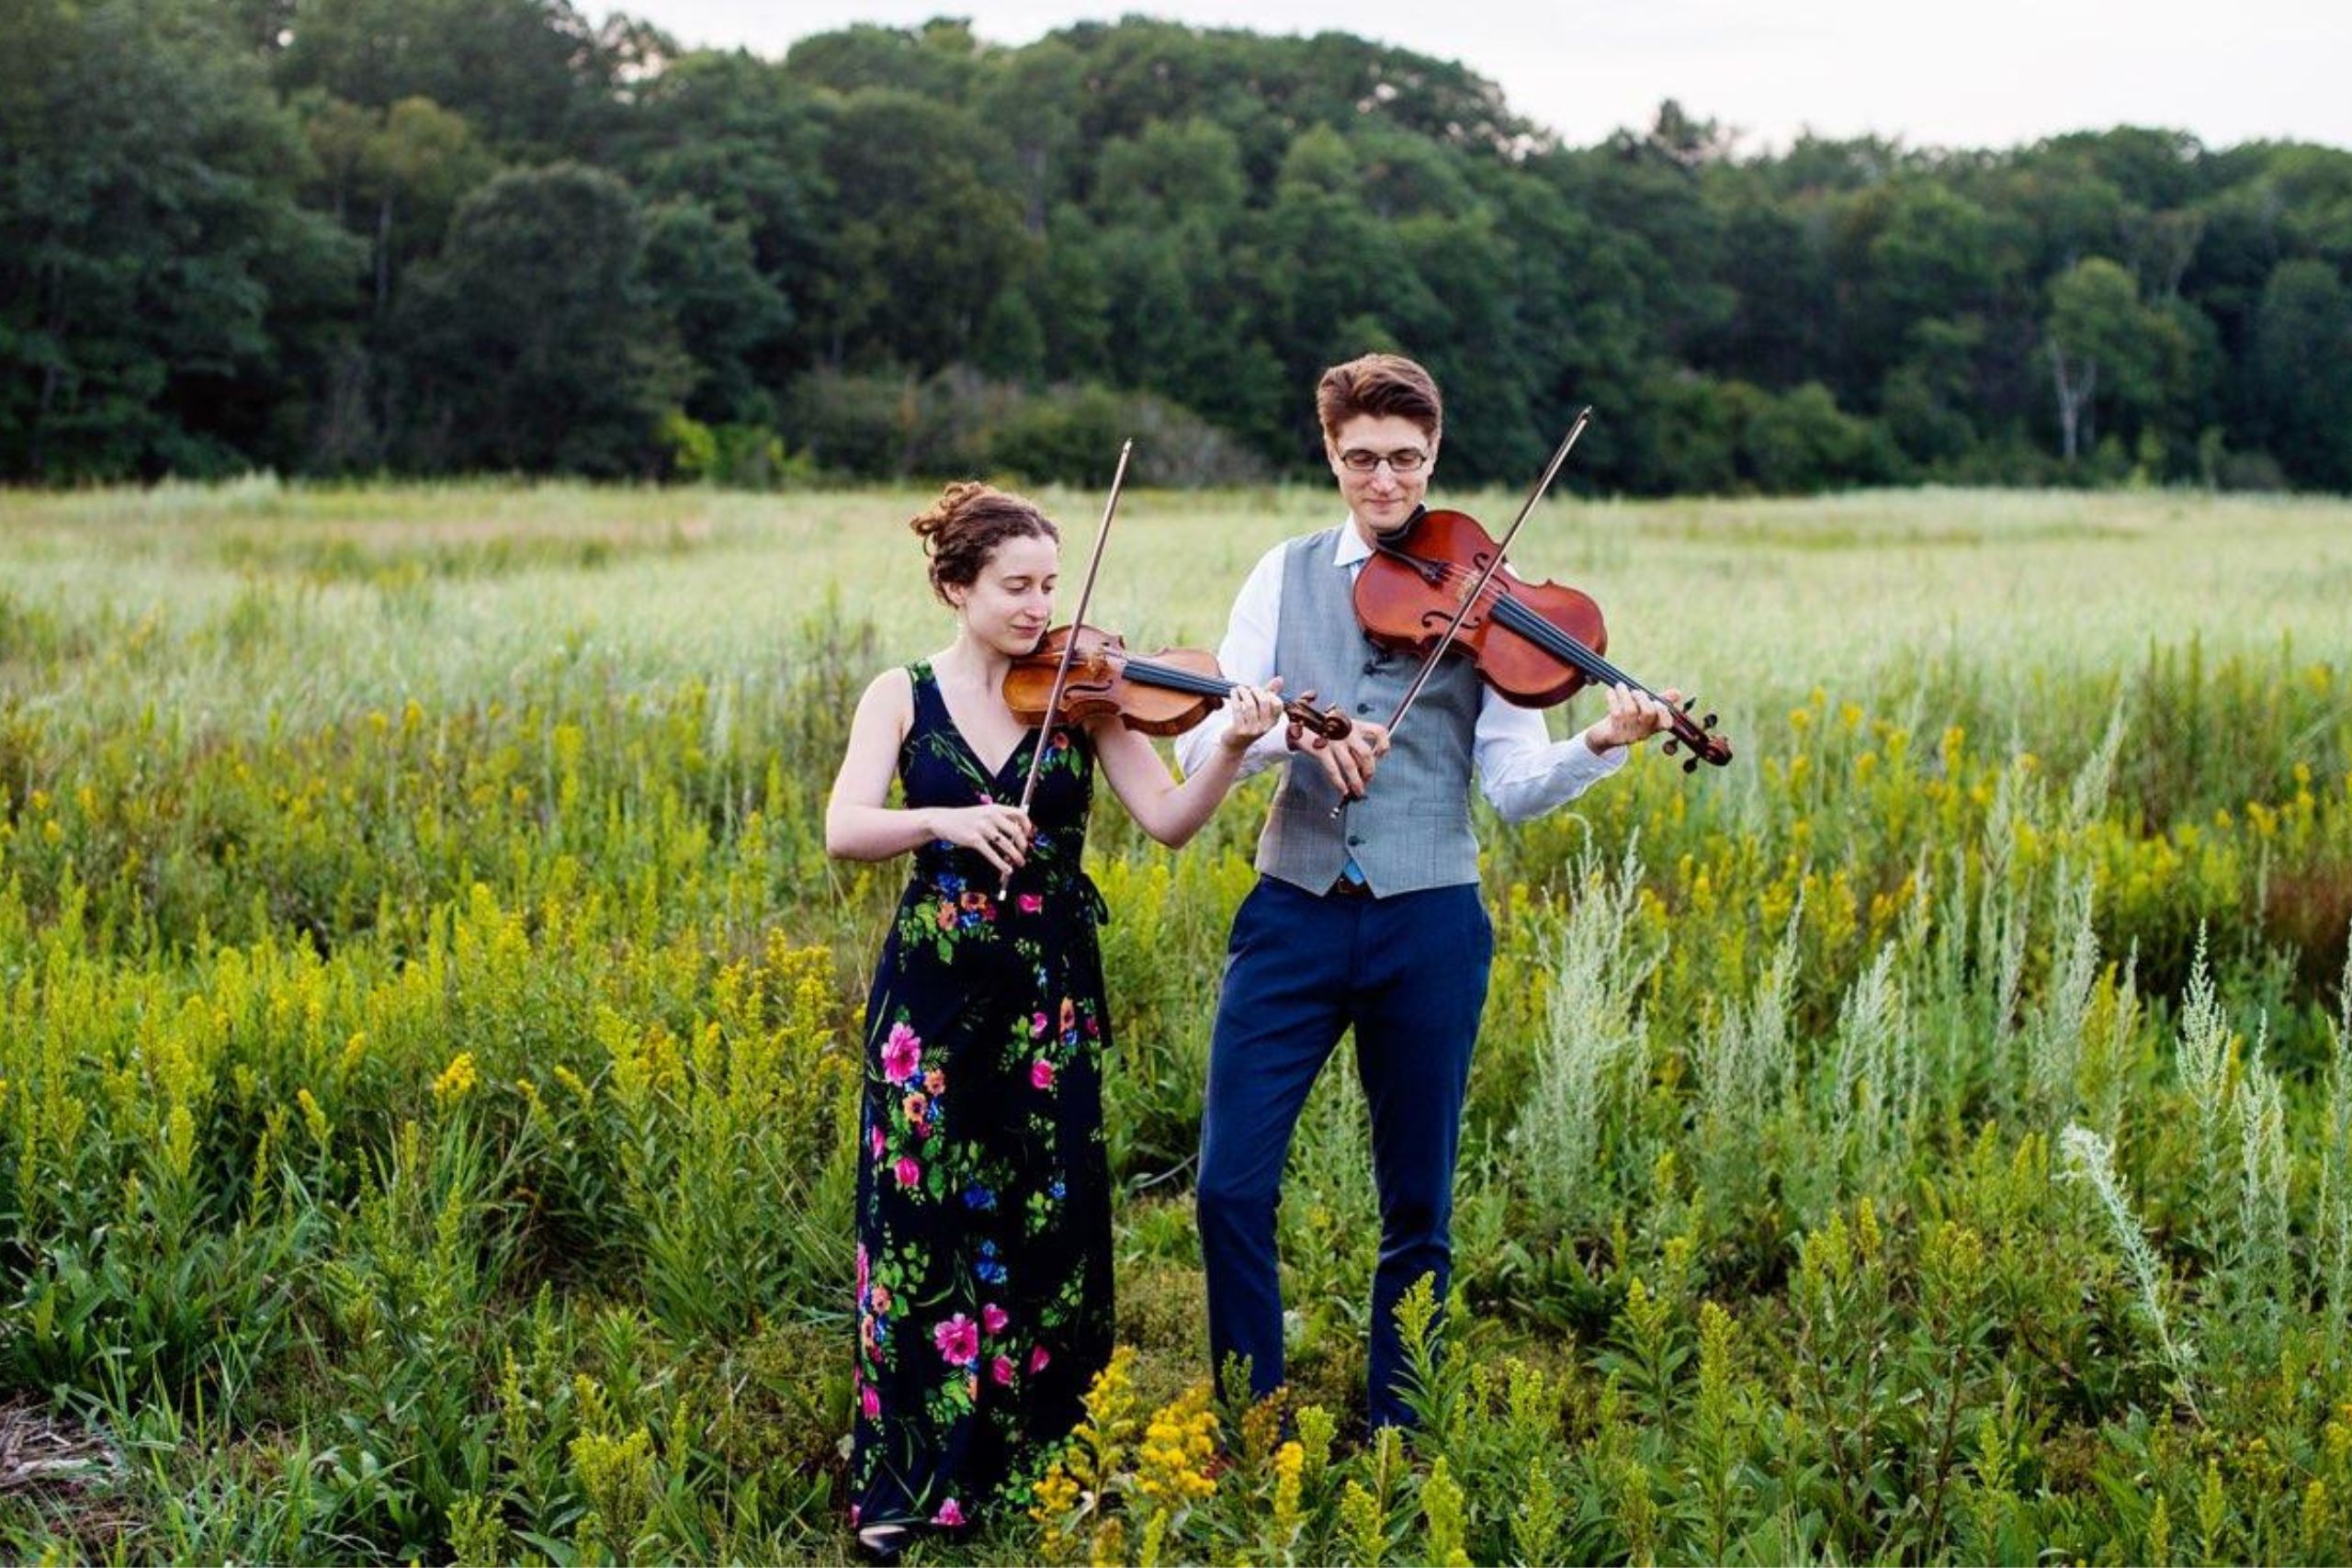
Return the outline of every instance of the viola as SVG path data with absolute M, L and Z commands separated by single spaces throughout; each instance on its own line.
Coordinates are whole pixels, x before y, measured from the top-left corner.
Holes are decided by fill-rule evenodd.
M 1153 736 L 1174 736 L 1196 726 L 1239 686 L 1222 674 L 1212 653 L 1194 649 L 1164 649 L 1148 655 L 1133 655 L 1117 634 L 1080 624 L 1055 722 L 1081 724 L 1115 715 L 1125 727 Z M 1044 724 L 1057 671 L 1073 634 L 1067 625 L 1049 631 L 1035 650 L 1014 660 L 1003 679 L 1002 700 L 1023 725 Z M 1333 740 L 1347 736 L 1353 725 L 1336 706 L 1318 712 L 1310 706 L 1311 694 L 1283 703 L 1285 715 L 1312 732 Z
M 1478 521 L 1463 513 L 1423 508 L 1395 535 L 1377 539 L 1354 584 L 1354 609 L 1368 639 L 1385 649 L 1425 660 L 1460 617 L 1451 645 L 1471 658 L 1484 681 L 1507 700 L 1527 708 L 1555 705 L 1589 682 L 1626 686 L 1661 703 L 1668 714 L 1671 736 L 1661 747 L 1669 756 L 1687 746 L 1684 771 L 1694 772 L 1700 761 L 1725 766 L 1734 754 L 1713 713 L 1692 717 L 1695 697 L 1677 706 L 1603 658 L 1608 633 L 1598 603 L 1578 589 L 1549 581 L 1527 583 L 1502 568 L 1488 571 L 1500 548 Z

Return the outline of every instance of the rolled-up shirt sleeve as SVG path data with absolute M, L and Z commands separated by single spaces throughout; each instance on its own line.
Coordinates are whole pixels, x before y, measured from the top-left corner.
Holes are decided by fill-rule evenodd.
M 1261 687 L 1273 677 L 1285 546 L 1277 546 L 1260 558 L 1237 595 L 1227 631 L 1216 651 L 1218 666 L 1227 680 Z M 1197 726 L 1176 738 L 1174 747 L 1178 761 L 1187 775 L 1195 773 L 1229 729 L 1230 708 L 1220 705 Z M 1287 756 L 1286 725 L 1281 723 L 1253 742 L 1243 756 L 1238 776 L 1245 778 L 1283 761 Z
M 1618 746 L 1605 755 L 1595 754 L 1580 731 L 1561 741 L 1551 741 L 1541 711 L 1516 706 L 1489 688 L 1485 691 L 1474 734 L 1474 756 L 1482 792 L 1504 821 L 1525 821 L 1573 800 L 1596 782 L 1623 767 L 1631 749 Z

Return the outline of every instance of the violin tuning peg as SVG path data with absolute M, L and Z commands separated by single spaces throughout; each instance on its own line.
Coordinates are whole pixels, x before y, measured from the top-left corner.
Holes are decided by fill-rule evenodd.
M 1663 741 L 1661 749 L 1664 754 L 1670 756 L 1677 754 L 1679 748 L 1678 739 L 1670 738 Z
M 1716 714 L 1711 712 L 1704 715 L 1702 720 L 1702 728 L 1708 730 L 1712 730 L 1717 728 L 1718 717 Z
M 1695 756 L 1684 759 L 1681 769 L 1687 773 L 1696 773 L 1699 763 L 1699 759 Z
M 1695 704 L 1696 700 L 1695 694 L 1685 699 L 1680 705 L 1682 711 L 1687 714 L 1691 710 Z

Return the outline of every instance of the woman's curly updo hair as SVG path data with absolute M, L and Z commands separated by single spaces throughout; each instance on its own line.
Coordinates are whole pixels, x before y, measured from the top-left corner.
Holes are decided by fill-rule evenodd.
M 975 480 L 948 484 L 934 502 L 910 521 L 910 527 L 922 538 L 930 559 L 929 576 L 935 593 L 944 604 L 954 604 L 946 591 L 951 586 L 970 587 L 1003 540 L 1014 537 L 1043 537 L 1059 542 L 1058 529 L 1030 501 Z

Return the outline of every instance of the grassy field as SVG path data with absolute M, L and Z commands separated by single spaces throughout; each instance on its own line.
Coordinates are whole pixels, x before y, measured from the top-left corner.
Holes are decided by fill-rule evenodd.
M 2352 1525 L 2352 503 L 2180 495 L 1927 491 L 1781 502 L 1549 502 L 1516 557 L 1600 598 L 1621 665 L 1702 693 L 1740 750 L 1733 768 L 1692 778 L 1652 756 L 1562 815 L 1481 837 L 1500 952 L 1475 1072 L 1456 1225 L 1458 1301 L 1410 1442 L 1368 1442 L 1359 1385 L 1374 1219 L 1360 1096 L 1335 1071 L 1307 1109 L 1283 1214 L 1295 1420 L 1207 1399 L 1186 1162 L 1196 1143 L 1211 987 L 1267 784 L 1171 857 L 1107 810 L 1092 839 L 1119 1043 L 1107 1094 L 1119 1207 L 1121 1364 L 1080 1448 L 940 1561 L 2340 1561 Z M 24 1559 L 838 1560 L 858 997 L 902 872 L 827 860 L 821 806 L 855 693 L 874 671 L 947 640 L 904 520 L 922 497 L 515 488 L 309 490 L 256 484 L 0 498 L 0 1420 L 73 1458 L 0 1475 L 0 1553 Z M 1128 497 L 1093 616 L 1142 646 L 1215 643 L 1231 592 L 1263 547 L 1335 515 L 1326 491 Z M 1048 491 L 1076 577 L 1100 498 Z M 1232 1455 L 1209 1486 L 1182 1437 L 1197 1431 Z M 1447 498 L 1500 524 L 1516 497 Z

